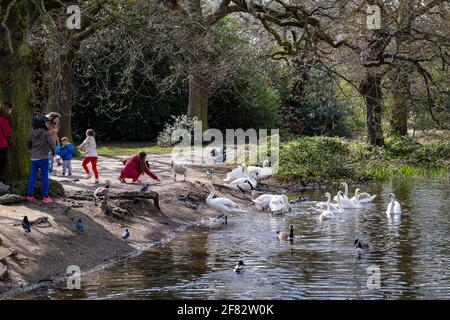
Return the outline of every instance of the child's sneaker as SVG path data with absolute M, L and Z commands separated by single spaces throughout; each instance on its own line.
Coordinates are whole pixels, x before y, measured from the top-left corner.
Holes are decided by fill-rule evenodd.
M 87 180 L 91 179 L 92 178 L 92 174 L 87 174 L 85 178 Z
M 26 196 L 26 200 L 29 202 L 32 202 L 36 200 L 34 196 Z
M 48 203 L 54 202 L 53 201 L 53 199 L 49 196 L 45 196 L 47 197 L 43 197 L 43 202 Z

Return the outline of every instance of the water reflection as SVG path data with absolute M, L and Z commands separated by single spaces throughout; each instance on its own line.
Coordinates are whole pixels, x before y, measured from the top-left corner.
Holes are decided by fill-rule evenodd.
M 374 202 L 360 209 L 350 210 L 323 224 L 317 222 L 318 213 L 311 210 L 311 203 L 302 203 L 294 207 L 293 211 L 279 217 L 273 217 L 267 213 L 248 213 L 230 217 L 229 224 L 212 227 L 202 227 L 191 229 L 164 246 L 152 248 L 140 256 L 120 262 L 116 266 L 85 276 L 82 283 L 83 289 L 75 292 L 64 289 L 65 284 L 59 284 L 47 289 L 38 290 L 20 298 L 81 299 L 85 298 L 108 299 L 170 299 L 174 298 L 219 299 L 395 299 L 427 298 L 450 299 L 449 208 L 449 190 L 447 181 L 417 180 L 395 180 L 391 182 L 349 187 L 351 193 L 357 187 L 372 194 L 378 195 Z M 381 271 L 381 290 L 367 289 L 368 266 L 378 266 Z M 394 192 L 402 207 L 402 216 L 386 215 L 389 192 Z M 356 255 L 352 244 L 356 238 L 372 243 L 375 249 L 371 254 Z M 291 242 L 277 240 L 276 230 L 287 231 L 290 225 L 294 226 L 295 239 Z M 245 271 L 239 274 L 233 273 L 233 267 L 239 260 L 245 260 Z M 321 200 L 323 190 L 304 193 L 314 200 Z

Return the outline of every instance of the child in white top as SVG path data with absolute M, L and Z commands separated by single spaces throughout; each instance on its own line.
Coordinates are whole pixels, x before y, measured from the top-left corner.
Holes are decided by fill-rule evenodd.
M 97 169 L 97 162 L 98 158 L 97 151 L 97 147 L 95 139 L 95 132 L 91 129 L 86 130 L 86 138 L 80 146 L 77 148 L 85 152 L 85 157 L 82 163 L 82 165 L 87 175 L 85 179 L 90 179 L 92 176 L 87 166 L 88 163 L 92 162 L 92 170 L 95 176 L 95 183 L 99 183 L 99 177 Z

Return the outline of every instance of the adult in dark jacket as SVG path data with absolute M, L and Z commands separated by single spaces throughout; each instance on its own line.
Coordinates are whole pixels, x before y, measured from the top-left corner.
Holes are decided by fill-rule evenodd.
M 51 151 L 51 155 L 55 156 L 55 146 L 52 142 L 48 131 L 45 125 L 44 126 L 33 128 L 32 132 L 28 140 L 28 148 L 31 149 L 31 167 L 26 197 L 28 201 L 34 201 L 34 188 L 38 172 L 41 171 L 42 179 L 42 190 L 43 202 L 51 202 L 53 201 L 48 194 L 49 190 L 49 150 Z

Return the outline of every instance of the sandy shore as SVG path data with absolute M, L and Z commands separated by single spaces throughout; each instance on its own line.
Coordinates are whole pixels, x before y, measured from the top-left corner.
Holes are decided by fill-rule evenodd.
M 157 183 L 147 176 L 142 178 L 142 183 L 150 183 L 150 189 L 159 193 L 161 211 L 156 208 L 151 200 L 127 201 L 113 200 L 112 205 L 125 208 L 128 214 L 119 219 L 110 215 L 105 215 L 99 207 L 95 206 L 93 201 L 70 200 L 70 195 L 80 190 L 94 191 L 97 186 L 92 180 L 84 180 L 80 161 L 73 160 L 74 173 L 72 178 L 58 176 L 61 172 L 61 167 L 56 167 L 57 175 L 51 177 L 63 184 L 69 197 L 57 199 L 53 204 L 44 204 L 40 201 L 16 205 L 0 206 L 0 297 L 11 296 L 19 290 L 23 290 L 39 284 L 47 284 L 57 278 L 65 276 L 68 266 L 75 265 L 80 267 L 82 272 L 86 272 L 98 266 L 140 250 L 176 232 L 181 227 L 216 217 L 218 213 L 208 208 L 205 201 L 209 191 L 200 184 L 206 180 L 205 167 L 190 167 L 186 182 L 180 181 L 174 182 L 170 166 L 170 155 L 150 155 L 150 161 L 152 168 L 162 181 Z M 121 161 L 126 157 L 99 157 L 100 185 L 107 183 L 111 184 L 111 192 L 138 191 L 143 184 L 122 184 L 116 179 L 123 165 Z M 40 217 L 48 217 L 48 222 L 32 227 L 31 235 L 26 237 L 19 222 L 26 214 L 31 221 Z M 251 201 L 242 199 L 239 194 L 223 188 L 217 195 L 224 195 L 246 207 L 250 205 Z M 225 165 L 215 165 L 213 181 L 219 183 L 230 167 Z M 195 210 L 192 206 L 192 201 L 179 200 L 177 196 L 191 194 L 199 206 Z M 82 218 L 86 230 L 82 235 L 75 230 L 75 220 Z M 131 235 L 129 240 L 122 240 L 121 236 L 125 227 L 129 229 Z M 7 272 L 1 277 L 2 270 Z M 80 177 L 80 181 L 72 180 Z

